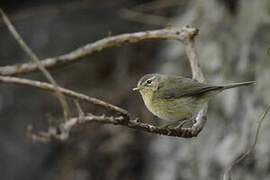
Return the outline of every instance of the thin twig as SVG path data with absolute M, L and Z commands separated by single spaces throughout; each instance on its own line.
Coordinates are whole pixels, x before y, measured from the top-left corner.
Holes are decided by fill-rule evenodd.
M 83 10 L 87 9 L 88 10 L 92 8 L 94 3 L 86 0 L 79 0 L 77 1 L 72 1 L 64 3 L 56 3 L 58 4 L 53 3 L 49 3 L 45 5 L 40 6 L 24 7 L 23 10 L 19 9 L 15 12 L 10 15 L 9 16 L 9 20 L 10 18 L 13 22 L 21 20 L 29 19 L 35 17 L 39 17 L 43 16 L 46 17 L 54 15 L 60 15 L 64 13 L 69 13 L 74 11 Z M 4 22 L 0 20 L 0 28 L 2 24 Z
M 154 39 L 158 40 L 161 39 L 170 39 L 179 40 L 183 42 L 188 38 L 194 37 L 198 31 L 196 28 L 188 27 L 181 28 L 172 29 L 168 28 L 164 29 L 150 31 L 131 33 L 123 34 L 115 36 L 108 37 L 97 41 L 93 43 L 86 44 L 86 45 L 68 53 L 57 57 L 48 58 L 40 61 L 45 68 L 50 68 L 69 63 L 77 61 L 82 58 L 95 52 L 98 52 L 104 49 L 112 47 L 130 43 L 134 43 L 145 40 Z M 12 76 L 16 75 L 29 73 L 37 71 L 37 65 L 33 63 L 25 63 L 19 64 L 11 65 L 0 67 L 0 75 Z
M 79 102 L 77 100 L 73 101 L 75 102 L 76 108 L 77 108 L 79 117 L 84 117 L 85 115 L 81 107 Z
M 59 90 L 63 94 L 72 98 L 91 103 L 101 106 L 119 113 L 125 116 L 128 116 L 128 112 L 127 111 L 123 109 L 108 103 L 92 97 L 90 97 L 86 95 L 63 88 L 60 87 Z M 0 76 L 0 82 L 11 83 L 25 85 L 34 87 L 50 91 L 54 91 L 54 87 L 51 84 L 43 82 L 25 79 L 21 78 L 5 76 Z
M 205 83 L 206 81 L 205 77 L 204 76 L 200 67 L 199 59 L 197 53 L 195 49 L 195 42 L 193 37 L 189 39 L 188 39 L 184 42 L 185 46 L 185 51 L 188 57 L 189 62 L 191 67 L 192 75 L 192 79 L 199 81 L 197 82 Z
M 256 131 L 255 138 L 253 143 L 245 153 L 238 159 L 228 168 L 226 170 L 223 177 L 223 180 L 231 180 L 231 170 L 245 158 L 250 154 L 250 152 L 254 150 L 257 142 L 258 140 L 258 138 L 260 130 L 262 123 L 270 109 L 270 105 L 269 105 L 264 112 L 258 122 L 258 125 Z
M 0 7 L 0 12 L 2 16 L 4 21 L 10 32 L 18 43 L 19 43 L 22 48 L 29 56 L 32 61 L 36 64 L 38 68 L 44 75 L 47 79 L 53 86 L 59 100 L 62 106 L 64 114 L 64 117 L 66 120 L 69 119 L 69 108 L 66 100 L 62 93 L 59 90 L 59 88 L 57 84 L 51 75 L 41 63 L 37 56 L 29 47 L 24 41 L 10 21 L 2 9 Z

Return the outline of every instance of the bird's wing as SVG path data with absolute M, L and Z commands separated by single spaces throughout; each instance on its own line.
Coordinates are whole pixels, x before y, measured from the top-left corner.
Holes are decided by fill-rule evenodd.
M 221 86 L 211 86 L 206 84 L 200 83 L 191 79 L 177 76 L 173 77 L 169 78 L 171 79 L 167 79 L 159 84 L 158 89 L 155 93 L 155 96 L 158 98 L 164 98 L 168 99 L 175 98 L 179 98 L 185 96 L 195 96 L 203 94 L 203 93 L 215 90 L 218 90 L 224 88 Z

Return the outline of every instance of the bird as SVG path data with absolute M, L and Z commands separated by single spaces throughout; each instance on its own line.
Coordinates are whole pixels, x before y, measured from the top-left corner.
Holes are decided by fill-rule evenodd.
M 241 86 L 246 86 L 250 85 L 255 84 L 255 81 L 242 82 L 219 86 L 202 83 L 192 79 L 180 76 L 172 75 L 159 74 L 155 73 L 156 74 L 147 74 L 140 78 L 137 84 L 137 87 L 132 89 L 135 91 L 139 91 L 146 106 L 149 111 L 156 116 L 163 120 L 168 121 L 168 123 L 160 127 L 166 128 L 177 123 L 182 122 L 177 128 L 181 129 L 186 122 L 191 120 L 194 122 L 197 114 L 200 110 L 212 97 L 225 90 Z

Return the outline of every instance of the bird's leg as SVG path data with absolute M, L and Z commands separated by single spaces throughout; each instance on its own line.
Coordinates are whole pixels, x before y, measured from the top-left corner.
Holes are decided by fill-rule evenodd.
M 174 124 L 180 122 L 178 121 L 182 121 L 186 119 L 187 118 L 182 118 L 184 119 L 173 121 L 172 121 L 166 124 L 161 126 L 160 128 L 162 128 L 166 129 L 168 133 L 167 132 L 168 137 L 172 132 L 170 128 L 169 127 L 169 126 L 174 125 Z
M 170 126 L 178 122 L 180 120 L 175 120 L 177 121 L 172 121 L 168 123 L 161 126 L 161 128 L 162 128 L 166 129 L 168 133 L 167 134 L 168 136 L 172 133 L 169 127 Z
M 190 121 L 192 121 L 193 124 L 194 120 L 192 119 L 186 119 L 184 120 L 175 128 L 173 128 L 177 131 L 181 130 L 186 123 Z
M 180 121 L 178 120 L 174 121 L 172 121 L 168 123 L 161 126 L 159 127 L 161 128 L 170 129 L 168 127 Z
M 191 121 L 192 121 L 192 125 L 196 124 L 197 123 L 196 118 L 192 118 Z

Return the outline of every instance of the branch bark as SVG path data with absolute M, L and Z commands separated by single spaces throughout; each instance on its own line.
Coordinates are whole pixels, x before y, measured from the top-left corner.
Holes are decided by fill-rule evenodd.
M 184 42 L 185 51 L 188 57 L 189 62 L 191 67 L 192 75 L 192 79 L 199 81 L 197 82 L 205 83 L 206 81 L 206 80 L 200 67 L 199 59 L 195 48 L 195 41 L 194 36 L 189 36 L 189 38 L 186 38 Z M 196 123 L 191 126 L 193 127 L 189 128 L 191 134 L 193 134 L 193 136 L 197 136 L 203 128 L 207 120 L 207 115 L 208 103 L 206 103 L 202 109 L 201 109 L 196 118 Z
M 58 140 L 64 141 L 68 139 L 70 134 L 71 129 L 75 126 L 82 124 L 89 123 L 98 123 L 118 125 L 124 126 L 132 129 L 141 130 L 150 133 L 169 136 L 176 137 L 180 137 L 189 138 L 193 137 L 193 136 L 190 131 L 186 128 L 182 128 L 181 131 L 177 131 L 173 129 L 171 129 L 169 133 L 167 129 L 166 129 L 158 127 L 148 124 L 140 122 L 139 123 L 136 119 L 134 120 L 130 120 L 126 121 L 123 116 L 113 117 L 115 116 L 104 116 L 106 115 L 97 116 L 92 114 L 88 114 L 85 116 L 81 116 L 72 118 L 57 126 L 51 126 L 49 127 L 47 132 L 39 132 L 38 134 L 34 134 L 32 131 L 32 125 L 28 126 L 28 135 L 33 141 L 38 142 L 48 142 L 55 139 Z
M 131 33 L 124 34 L 105 38 L 97 41 L 93 43 L 86 44 L 86 45 L 68 53 L 57 57 L 48 58 L 40 61 L 44 68 L 50 68 L 70 63 L 75 62 L 79 60 L 84 57 L 99 51 L 116 46 L 119 46 L 124 44 L 135 43 L 145 40 L 149 40 L 150 39 L 154 40 L 169 39 L 179 40 L 183 42 L 188 38 L 197 34 L 198 30 L 195 28 L 187 27 L 182 28 L 174 29 L 163 29 L 151 31 Z M 32 63 L 25 63 L 19 64 L 11 65 L 0 67 L 0 75 L 11 76 L 22 74 L 30 73 L 38 70 L 37 64 Z
M 74 91 L 59 87 L 59 91 L 65 95 L 69 97 L 83 101 L 94 104 L 119 113 L 125 116 L 129 116 L 129 112 L 121 108 L 111 104 L 103 101 L 96 98 L 90 97 L 88 96 Z M 54 87 L 51 84 L 43 82 L 31 80 L 21 78 L 5 76 L 0 76 L 0 82 L 6 83 L 10 83 L 24 85 L 34 87 L 41 89 L 50 91 L 54 91 Z

